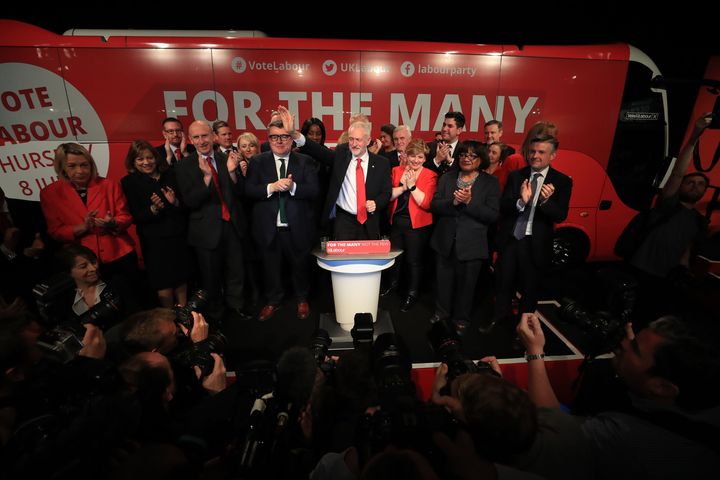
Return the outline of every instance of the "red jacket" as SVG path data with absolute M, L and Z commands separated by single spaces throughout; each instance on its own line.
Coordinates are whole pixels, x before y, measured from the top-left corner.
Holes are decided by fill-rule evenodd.
M 57 181 L 44 188 L 40 193 L 41 206 L 48 225 L 48 232 L 56 240 L 63 243 L 71 243 L 78 242 L 94 251 L 102 263 L 108 263 L 132 252 L 134 248 L 133 241 L 126 231 L 132 222 L 132 218 L 128 210 L 126 199 L 119 184 L 112 180 L 99 177 L 88 184 L 87 207 L 70 183 L 64 180 Z M 97 210 L 97 218 L 103 218 L 109 213 L 117 223 L 117 228 L 112 232 L 96 227 L 84 236 L 76 238 L 73 232 L 74 227 L 84 222 L 84 218 L 90 210 Z
M 421 205 L 418 205 L 411 193 L 408 206 L 412 226 L 414 229 L 429 225 L 433 223 L 432 215 L 429 210 L 430 204 L 437 187 L 437 174 L 428 168 L 423 168 L 416 182 L 416 187 L 425 193 L 425 197 Z M 400 186 L 400 183 L 405 170 L 405 166 L 397 166 L 392 169 L 392 184 L 393 188 Z M 397 204 L 397 199 L 390 201 L 388 208 L 390 223 L 392 224 L 393 217 Z

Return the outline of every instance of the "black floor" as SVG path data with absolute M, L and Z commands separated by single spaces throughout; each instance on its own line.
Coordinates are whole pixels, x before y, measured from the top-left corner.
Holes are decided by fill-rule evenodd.
M 294 299 L 288 297 L 273 317 L 263 323 L 257 320 L 243 321 L 232 314 L 226 321 L 222 329 L 229 340 L 228 362 L 230 366 L 259 358 L 274 360 L 286 349 L 295 345 L 310 346 L 321 315 L 333 311 L 332 289 L 328 271 L 317 271 L 310 300 L 311 312 L 310 318 L 303 321 L 296 318 L 296 305 Z M 422 294 L 417 304 L 407 313 L 400 312 L 402 296 L 395 293 L 380 299 L 379 308 L 389 314 L 396 333 L 406 345 L 413 364 L 438 362 L 427 337 L 430 326 L 429 320 L 434 311 L 434 295 L 429 287 Z M 496 328 L 488 334 L 480 334 L 476 328 L 492 315 L 492 298 L 491 277 L 487 277 L 478 285 L 471 327 L 462 339 L 462 351 L 468 358 L 479 359 L 490 354 L 500 358 L 513 358 L 522 357 L 523 351 L 514 346 L 514 327 L 508 326 Z M 563 342 L 546 328 L 546 354 L 551 355 L 569 355 L 573 353 Z
M 545 279 L 542 298 L 562 306 L 574 301 L 579 308 L 562 309 L 555 305 L 540 305 L 538 310 L 554 327 L 582 352 L 598 354 L 608 350 L 606 338 L 619 330 L 598 313 L 614 294 L 624 274 L 618 263 L 595 263 L 551 273 Z M 293 298 L 287 298 L 275 316 L 265 322 L 240 320 L 232 316 L 227 319 L 223 328 L 231 343 L 226 356 L 230 368 L 243 362 L 260 358 L 275 361 L 285 349 L 295 345 L 310 346 L 321 314 L 333 311 L 332 291 L 329 272 L 318 269 L 315 273 L 310 297 L 311 317 L 304 321 L 296 319 L 296 306 Z M 434 311 L 434 298 L 432 282 L 428 281 L 417 304 L 407 313 L 400 312 L 401 294 L 393 294 L 380 300 L 379 308 L 388 312 L 396 332 L 407 346 L 413 364 L 438 362 L 427 339 L 427 333 L 430 327 L 429 319 Z M 478 334 L 477 327 L 492 315 L 494 287 L 492 274 L 487 273 L 481 278 L 477 288 L 471 328 L 462 339 L 462 351 L 468 358 L 479 359 L 487 355 L 494 355 L 502 359 L 522 357 L 523 352 L 513 348 L 514 328 L 497 328 L 487 335 Z M 678 289 L 677 303 L 704 310 L 703 316 L 720 319 L 720 282 L 706 279 L 702 282 Z M 553 356 L 573 354 L 565 344 L 548 329 L 544 329 L 546 340 L 546 354 Z M 633 325 L 640 328 L 642 322 L 635 318 Z M 434 276 L 428 272 L 427 278 Z

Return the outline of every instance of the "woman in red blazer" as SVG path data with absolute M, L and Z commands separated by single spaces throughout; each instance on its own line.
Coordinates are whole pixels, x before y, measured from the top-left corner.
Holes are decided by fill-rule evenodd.
M 120 272 L 133 274 L 137 267 L 137 257 L 134 251 L 134 243 L 126 231 L 132 221 L 122 189 L 117 182 L 99 177 L 94 159 L 84 147 L 75 143 L 63 143 L 55 150 L 54 168 L 59 180 L 44 188 L 40 193 L 41 206 L 48 225 L 48 232 L 56 240 L 64 244 L 79 243 L 91 249 L 101 261 L 105 278 Z
M 404 249 L 403 259 L 408 271 L 408 294 L 401 306 L 401 311 L 406 312 L 416 303 L 419 293 L 419 284 L 421 279 L 425 252 L 431 233 L 432 215 L 429 210 L 430 204 L 437 186 L 437 173 L 423 167 L 428 149 L 423 140 L 415 139 L 406 147 L 407 165 L 394 167 L 392 171 L 392 193 L 389 208 L 389 215 L 391 226 L 391 243 L 393 248 Z M 387 295 L 398 286 L 400 275 L 399 261 L 390 272 L 390 284 L 382 294 Z

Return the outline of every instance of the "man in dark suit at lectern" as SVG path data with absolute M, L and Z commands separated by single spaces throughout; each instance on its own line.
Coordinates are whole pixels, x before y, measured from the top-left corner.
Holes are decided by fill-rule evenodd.
M 370 142 L 371 127 L 369 123 L 359 121 L 351 124 L 348 131 L 349 139 L 347 144 L 338 145 L 334 152 L 308 139 L 305 144 L 305 151 L 314 158 L 332 167 L 327 199 L 322 215 L 321 225 L 326 224 L 330 219 L 335 218 L 333 231 L 335 240 L 364 240 L 380 238 L 379 212 L 388 206 L 391 194 L 391 169 L 387 158 L 370 153 L 367 149 Z

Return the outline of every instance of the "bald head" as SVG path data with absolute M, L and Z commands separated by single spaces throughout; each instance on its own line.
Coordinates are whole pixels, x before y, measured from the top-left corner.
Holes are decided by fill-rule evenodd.
M 214 134 L 208 122 L 196 120 L 189 126 L 189 136 L 192 143 L 200 154 L 204 155 L 208 155 L 213 151 Z

